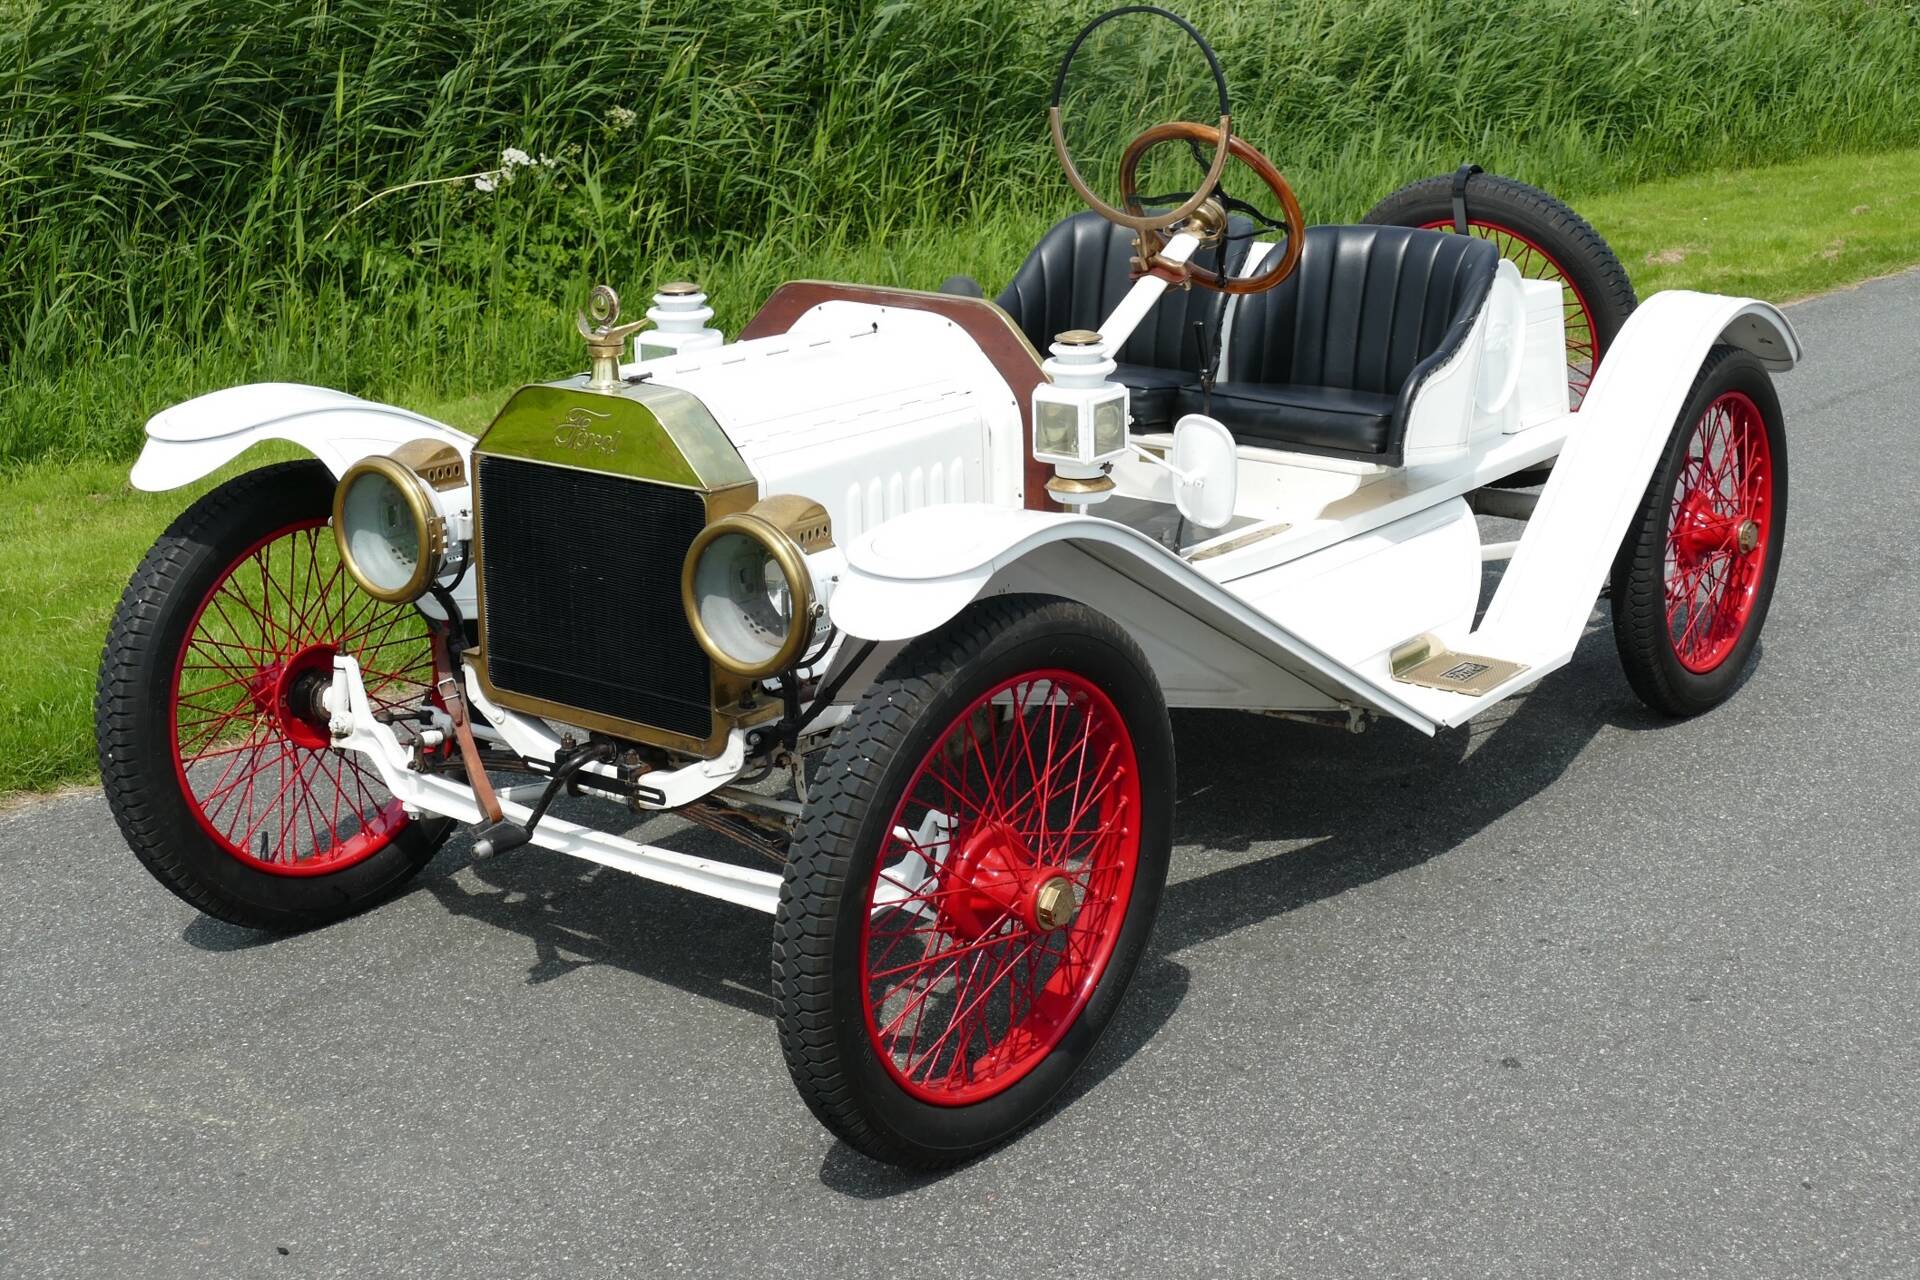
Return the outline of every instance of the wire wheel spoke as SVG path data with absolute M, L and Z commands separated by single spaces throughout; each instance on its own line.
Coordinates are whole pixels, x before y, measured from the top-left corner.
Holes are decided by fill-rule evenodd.
M 432 665 L 426 620 L 410 606 L 383 605 L 359 593 L 344 572 L 324 519 L 313 518 L 283 527 L 237 555 L 207 594 L 190 624 L 176 664 L 171 703 L 171 742 L 180 789 L 203 830 L 226 852 L 257 869 L 298 875 L 342 870 L 384 848 L 409 820 L 377 774 L 360 756 L 334 751 L 312 704 L 312 690 L 329 678 L 336 653 L 357 658 L 374 708 L 418 705 L 429 693 Z
M 1100 978 L 1121 929 L 1138 859 L 1139 776 L 1132 742 L 1113 702 L 1094 684 L 1069 672 L 1048 670 L 1015 676 L 976 698 L 925 755 L 898 802 L 869 886 L 860 975 L 869 1033 L 878 1058 L 902 1087 L 924 1101 L 958 1106 L 1000 1093 L 1033 1070 L 1069 1030 Z

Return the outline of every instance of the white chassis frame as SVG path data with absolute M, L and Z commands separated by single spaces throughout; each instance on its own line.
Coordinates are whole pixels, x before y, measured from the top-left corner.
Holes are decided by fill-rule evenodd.
M 1151 660 L 1169 703 L 1348 718 L 1389 715 L 1427 733 L 1461 722 L 1566 664 L 1701 363 L 1716 342 L 1743 346 L 1775 371 L 1792 368 L 1801 352 L 1787 319 L 1764 301 L 1668 291 L 1644 301 L 1618 336 L 1576 416 L 1562 412 L 1522 429 L 1472 431 L 1460 425 L 1487 323 L 1415 406 L 1414 421 L 1455 433 L 1456 446 L 1392 471 L 1246 448 L 1240 469 L 1266 478 L 1242 488 L 1243 519 L 1218 536 L 1174 551 L 1144 531 L 1098 513 L 1027 511 L 1016 488 L 1019 454 L 1008 450 L 1019 408 L 972 346 L 921 314 L 846 302 L 825 303 L 787 335 L 661 358 L 646 367 L 708 399 L 772 492 L 784 491 L 786 456 L 819 457 L 802 438 L 852 416 L 887 424 L 896 453 L 902 435 L 938 452 L 931 500 L 911 501 L 922 471 L 868 482 L 860 471 L 833 519 L 857 534 L 813 565 L 833 623 L 845 636 L 879 642 L 813 731 L 829 730 L 899 644 L 937 630 L 977 597 L 1023 590 L 1069 595 L 1124 621 Z M 414 413 L 317 388 L 263 383 L 205 395 L 156 415 L 131 481 L 142 489 L 169 489 L 204 476 L 264 439 L 294 441 L 341 474 L 354 460 L 426 436 L 471 452 L 473 437 Z M 533 832 L 533 844 L 767 913 L 777 909 L 780 874 L 666 849 L 545 816 Z M 365 754 L 403 805 L 475 824 L 483 815 L 463 783 L 410 769 L 411 753 L 390 727 L 374 719 L 355 659 L 340 655 L 328 697 L 336 746 Z M 1524 666 L 1505 683 L 1477 697 L 1397 682 L 1389 669 L 1394 647 L 1425 632 L 1456 652 L 1492 655 Z M 1481 546 L 1466 497 L 1494 480 L 1558 459 L 1518 544 Z M 744 737 L 736 730 L 720 757 L 647 776 L 673 809 L 732 783 L 747 766 Z M 551 724 L 492 705 L 467 670 L 468 694 L 502 742 L 525 759 L 557 759 L 562 736 Z M 1102 327 L 1108 349 L 1117 350 L 1167 286 L 1151 276 L 1138 282 Z M 746 382 L 780 382 L 780 409 L 739 427 Z M 1123 493 L 1165 502 L 1164 479 L 1143 462 L 1118 468 Z M 1512 558 L 1480 625 L 1473 627 L 1482 558 Z M 846 392 L 848 373 L 867 371 L 896 406 L 893 420 L 873 410 L 879 395 Z M 946 458 L 968 440 L 978 441 L 977 467 Z M 743 381 L 743 360 L 790 362 Z M 822 665 L 834 670 L 860 648 L 842 641 Z M 506 792 L 506 818 L 523 822 L 532 810 Z M 1168 252 L 1191 254 L 1195 242 L 1180 235 Z

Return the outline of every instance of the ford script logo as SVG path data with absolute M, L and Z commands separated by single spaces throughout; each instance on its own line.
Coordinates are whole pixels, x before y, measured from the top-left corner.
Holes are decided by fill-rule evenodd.
M 615 437 L 609 432 L 594 430 L 596 423 L 612 416 L 608 413 L 598 412 L 582 407 L 571 408 L 555 430 L 553 440 L 556 445 L 573 450 L 611 455 L 616 451 Z

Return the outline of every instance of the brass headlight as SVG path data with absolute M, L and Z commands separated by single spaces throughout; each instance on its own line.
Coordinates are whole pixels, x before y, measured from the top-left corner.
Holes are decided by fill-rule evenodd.
M 406 465 L 390 456 L 370 456 L 350 465 L 337 486 L 333 507 L 333 528 L 343 564 L 356 583 L 373 598 L 390 603 L 410 602 L 424 594 L 442 569 L 446 548 L 445 522 L 428 482 Z
M 682 602 L 696 640 L 712 660 L 726 670 L 756 680 L 794 666 L 812 642 L 816 609 L 812 577 L 807 567 L 803 542 L 815 549 L 831 542 L 825 509 L 807 499 L 774 497 L 710 524 L 696 536 L 689 549 L 682 572 Z

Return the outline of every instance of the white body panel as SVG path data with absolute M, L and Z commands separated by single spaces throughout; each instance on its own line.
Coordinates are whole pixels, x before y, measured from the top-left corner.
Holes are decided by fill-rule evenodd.
M 1139 638 L 1175 703 L 1280 708 L 1329 708 L 1355 700 L 1431 731 L 1433 725 L 1390 689 L 1359 691 L 1349 677 L 1347 664 L 1246 602 L 1236 593 L 1196 572 L 1180 557 L 1140 531 L 1097 516 L 972 506 L 950 511 L 912 513 L 859 540 L 848 549 L 848 566 L 829 606 L 833 622 L 849 634 L 877 640 L 902 639 L 936 629 L 978 595 L 1047 589 L 1110 612 Z
M 934 630 L 978 595 L 1045 589 L 1105 610 L 1136 632 L 1174 704 L 1300 709 L 1357 704 L 1383 711 L 1427 732 L 1461 721 L 1565 663 L 1709 347 L 1723 339 L 1746 346 L 1775 368 L 1789 368 L 1799 355 L 1790 326 L 1774 307 L 1752 300 L 1675 291 L 1650 298 L 1626 325 L 1578 415 L 1565 414 L 1523 431 L 1481 430 L 1451 465 L 1402 468 L 1330 500 L 1309 484 L 1296 500 L 1310 509 L 1270 515 L 1176 554 L 1141 531 L 1094 514 L 1052 514 L 979 507 L 904 517 L 853 542 L 830 608 L 835 624 L 853 635 L 893 641 Z M 1481 627 L 1472 629 L 1482 551 L 1462 494 L 1558 454 L 1560 459 Z M 1425 632 L 1451 647 L 1518 662 L 1527 669 L 1481 698 L 1399 683 L 1389 671 L 1391 649 Z M 1287 502 L 1292 466 L 1279 454 L 1269 484 L 1253 486 L 1252 504 Z
M 844 542 L 905 512 L 951 502 L 1021 503 L 1025 439 L 1021 406 L 990 361 L 956 324 L 930 312 L 835 300 L 810 309 L 786 333 L 626 366 L 622 371 L 686 390 L 700 399 L 732 440 L 766 494 L 798 493 L 826 505 L 837 541 Z

